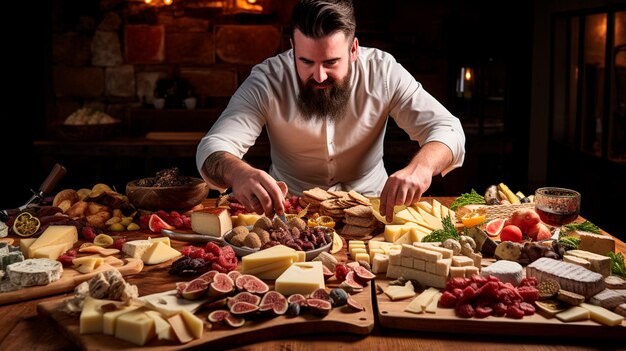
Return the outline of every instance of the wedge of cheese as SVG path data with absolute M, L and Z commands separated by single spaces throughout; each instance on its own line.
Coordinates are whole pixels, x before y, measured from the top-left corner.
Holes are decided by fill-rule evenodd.
M 172 259 L 181 256 L 181 253 L 163 242 L 157 241 L 158 242 L 153 242 L 151 246 L 144 252 L 141 258 L 144 263 L 148 265 L 153 265 L 161 263 Z
M 233 223 L 227 209 L 223 208 L 207 208 L 191 212 L 191 222 L 192 230 L 197 233 L 217 237 L 221 237 L 233 228 Z
M 76 270 L 84 274 L 92 272 L 99 267 L 104 263 L 104 258 L 97 256 L 84 256 L 86 257 L 81 257 L 73 259 L 72 262 Z
M 163 315 L 156 311 L 151 311 L 149 310 L 144 312 L 148 317 L 152 318 L 155 324 L 155 332 L 158 340 L 176 340 L 176 336 L 170 324 L 165 320 Z
M 35 252 L 40 249 L 45 247 L 62 244 L 71 244 L 70 247 L 78 241 L 78 236 L 76 226 L 54 225 L 56 226 L 50 226 L 33 242 L 27 247 L 27 256 L 30 258 L 34 257 Z

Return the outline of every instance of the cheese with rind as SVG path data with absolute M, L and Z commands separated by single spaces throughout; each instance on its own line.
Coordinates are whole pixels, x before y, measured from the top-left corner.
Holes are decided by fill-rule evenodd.
M 159 264 L 177 257 L 181 256 L 181 253 L 175 249 L 160 241 L 156 241 L 158 242 L 153 242 L 151 246 L 144 252 L 141 258 L 144 263 L 148 265 L 152 265 Z
M 233 228 L 233 224 L 227 209 L 223 208 L 206 208 L 191 212 L 191 222 L 192 230 L 197 233 L 217 237 L 221 237 Z
M 40 236 L 27 249 L 28 253 L 27 257 L 33 257 L 36 250 L 44 247 L 58 244 L 67 243 L 71 243 L 72 245 L 78 241 L 78 236 L 76 226 L 54 225 L 46 228 Z
M 591 319 L 602 324 L 609 326 L 616 326 L 621 324 L 624 319 L 624 317 L 602 307 L 586 303 L 581 303 L 580 307 L 585 309 L 589 311 Z
M 25 287 L 39 285 L 46 285 L 59 279 L 63 273 L 63 269 L 60 262 L 44 258 L 38 258 L 36 259 L 29 259 L 11 264 L 6 267 L 6 274 L 11 283 L 15 285 Z

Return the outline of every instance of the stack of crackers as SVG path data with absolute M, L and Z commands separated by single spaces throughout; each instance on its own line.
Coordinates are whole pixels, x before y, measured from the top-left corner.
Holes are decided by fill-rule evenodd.
M 337 223 L 343 222 L 345 224 L 338 233 L 347 238 L 354 238 L 365 239 L 373 233 L 375 229 L 379 227 L 380 223 L 374 216 L 372 210 L 372 205 L 369 199 L 355 191 L 346 192 L 344 191 L 327 191 L 317 187 L 312 189 L 304 191 L 299 201 L 302 207 L 309 206 L 309 212 L 318 213 L 323 216 L 329 216 Z

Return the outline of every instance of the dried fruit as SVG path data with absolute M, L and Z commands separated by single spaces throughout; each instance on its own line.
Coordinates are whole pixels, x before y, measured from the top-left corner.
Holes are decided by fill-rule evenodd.
M 243 274 L 237 278 L 235 284 L 238 290 L 243 291 L 247 291 L 251 293 L 258 294 L 263 294 L 270 290 L 269 289 L 268 285 L 261 280 L 255 276 L 246 274 Z
M 149 219 L 148 226 L 151 231 L 156 233 L 160 233 L 162 229 L 166 229 L 173 230 L 176 228 L 170 225 L 164 220 L 156 214 L 152 214 Z
M 339 307 L 344 305 L 348 302 L 349 294 L 343 289 L 339 288 L 335 288 L 331 290 L 330 295 L 329 293 L 332 303 L 333 307 Z
M 257 305 L 246 302 L 238 302 L 234 304 L 230 307 L 230 312 L 235 315 L 244 315 L 248 314 L 253 313 L 259 310 L 259 306 Z
M 186 284 L 182 291 L 182 297 L 188 300 L 192 300 L 197 299 L 204 296 L 209 287 L 209 283 L 202 279 L 194 279 Z
M 261 302 L 261 297 L 255 295 L 248 292 L 241 292 L 234 296 L 235 297 L 228 298 L 227 306 L 230 308 L 233 305 L 238 302 L 246 302 L 251 303 L 257 305 Z
M 33 235 L 37 232 L 40 227 L 40 222 L 38 218 L 33 216 L 29 212 L 24 212 L 17 216 L 13 224 L 12 228 L 15 233 L 20 236 L 24 237 L 28 237 Z
M 209 292 L 211 296 L 219 296 L 228 294 L 234 290 L 234 283 L 231 278 L 227 275 L 223 273 L 218 273 L 213 277 L 213 281 L 210 284 Z M 201 280 L 204 281 L 206 280 Z
M 98 234 L 94 239 L 93 243 L 98 246 L 105 247 L 107 247 L 113 245 L 114 241 L 112 237 L 106 234 Z
M 328 315 L 332 307 L 331 303 L 328 301 L 320 299 L 310 298 L 308 299 L 307 300 L 307 306 L 311 309 L 314 314 L 322 316 Z
M 274 291 L 268 291 L 263 297 L 261 301 L 259 310 L 262 312 L 268 312 L 270 311 L 277 315 L 281 315 L 286 313 L 288 308 L 288 304 L 287 300 L 280 292 Z

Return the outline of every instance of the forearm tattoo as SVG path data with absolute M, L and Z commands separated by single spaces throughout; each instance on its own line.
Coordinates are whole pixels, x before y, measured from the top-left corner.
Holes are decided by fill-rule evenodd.
M 222 151 L 217 151 L 208 156 L 204 162 L 204 170 L 206 175 L 211 179 L 218 185 L 226 188 L 230 186 L 229 184 L 226 184 L 224 173 L 224 162 L 226 158 L 226 152 Z

